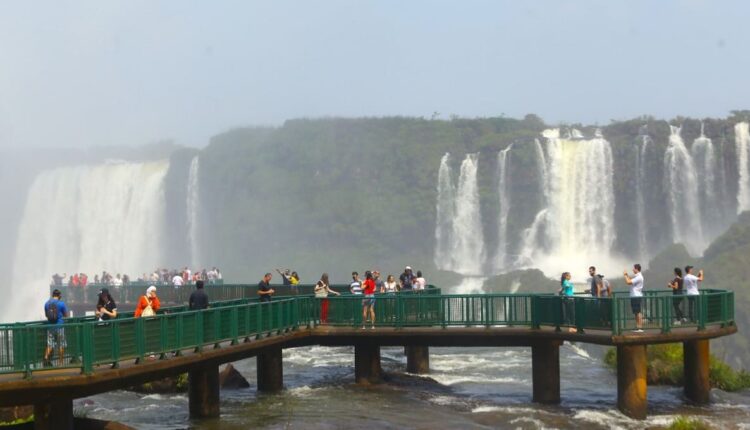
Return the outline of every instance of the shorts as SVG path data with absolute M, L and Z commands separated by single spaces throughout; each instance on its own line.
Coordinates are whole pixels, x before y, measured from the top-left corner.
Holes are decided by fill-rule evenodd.
M 375 302 L 375 298 L 374 295 L 365 295 L 365 299 L 362 300 L 362 305 L 363 307 L 374 306 Z
M 631 309 L 634 314 L 638 314 L 642 312 L 641 311 L 643 299 L 642 297 L 634 297 L 632 298 L 631 299 Z
M 66 348 L 66 342 L 64 334 L 64 330 L 61 326 L 60 328 L 54 328 L 48 329 L 47 334 L 47 348 L 57 349 Z

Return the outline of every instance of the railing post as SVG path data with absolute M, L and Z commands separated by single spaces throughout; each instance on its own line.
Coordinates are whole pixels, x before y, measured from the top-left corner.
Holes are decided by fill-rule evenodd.
M 704 294 L 699 294 L 696 298 L 697 301 L 696 306 L 698 314 L 698 330 L 705 330 L 706 326 L 707 312 L 707 301 Z
M 662 322 L 661 333 L 665 334 L 671 332 L 672 320 L 671 311 L 674 298 L 670 296 L 655 297 L 662 302 Z
M 490 327 L 490 301 L 488 296 L 484 295 L 479 299 L 483 301 L 484 301 L 484 313 L 485 327 L 488 328 Z
M 574 313 L 576 329 L 577 333 L 584 333 L 584 328 L 586 324 L 587 316 L 586 314 L 585 299 L 580 297 L 573 297 L 574 303 Z
M 82 330 L 81 331 L 83 344 L 82 353 L 82 373 L 88 375 L 93 374 L 93 363 L 94 359 L 93 344 L 93 323 L 84 323 L 80 326 Z
M 396 318 L 395 325 L 397 329 L 399 329 L 403 327 L 403 309 L 402 311 L 403 302 L 401 299 L 401 293 L 397 293 L 396 296 Z
M 260 339 L 262 335 L 263 329 L 262 311 L 263 309 L 262 303 L 258 303 L 251 306 L 257 306 L 256 319 L 256 328 L 257 332 L 256 335 L 256 339 Z
M 120 324 L 116 321 L 112 321 L 110 322 L 112 329 L 112 357 L 113 361 L 111 365 L 113 369 L 119 367 L 120 355 Z
M 610 299 L 612 303 L 611 310 L 611 329 L 613 335 L 619 335 L 620 333 L 619 321 L 618 317 L 619 313 L 619 301 L 613 293 Z
M 531 296 L 531 313 L 532 329 L 540 329 L 540 317 L 539 319 L 540 311 L 540 300 L 539 295 L 535 294 Z
M 238 338 L 239 324 L 238 310 L 237 306 L 233 306 L 230 311 L 230 333 L 232 338 L 231 345 L 237 345 L 239 342 Z
M 135 318 L 135 329 L 136 353 L 138 362 L 142 362 L 144 360 L 145 352 L 145 341 L 144 322 L 144 318 Z
M 202 351 L 204 340 L 204 331 L 203 312 L 195 312 L 195 319 L 196 321 L 195 326 L 196 334 L 196 343 L 195 352 L 199 352 Z

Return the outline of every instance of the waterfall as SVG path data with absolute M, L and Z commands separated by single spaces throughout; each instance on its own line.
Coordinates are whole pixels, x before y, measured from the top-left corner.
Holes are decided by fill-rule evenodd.
M 95 274 L 105 270 L 115 273 L 127 273 L 133 278 L 161 263 L 165 213 L 164 181 L 168 168 L 168 162 L 148 163 L 110 163 L 102 165 L 69 167 L 42 172 L 37 176 L 29 190 L 19 231 L 15 255 L 12 282 L 6 283 L 1 320 L 14 321 L 41 318 L 41 305 L 49 296 L 48 286 L 54 273 L 84 272 L 92 281 Z
M 748 160 L 750 157 L 750 127 L 748 122 L 741 122 L 734 125 L 735 136 L 738 178 L 737 211 L 738 214 L 743 211 L 750 210 L 750 166 L 748 166 Z
M 546 205 L 548 201 L 548 178 L 547 165 L 545 155 L 540 140 L 535 138 L 534 143 L 535 153 L 537 161 L 537 177 L 539 181 L 541 195 L 542 195 L 544 200 L 543 205 L 547 206 Z
M 697 177 L 702 179 L 697 182 L 698 186 L 698 194 L 700 201 L 700 207 L 703 235 L 708 242 L 721 232 L 722 220 L 718 192 L 716 185 L 715 172 L 717 171 L 715 150 L 711 139 L 707 138 L 704 133 L 704 127 L 701 123 L 701 136 L 694 140 L 691 150 L 691 154 L 696 168 Z
M 199 193 L 199 158 L 196 154 L 193 158 L 190 165 L 187 186 L 187 200 L 186 204 L 187 210 L 187 223 L 188 243 L 190 247 L 191 255 L 191 263 L 193 268 L 197 270 L 201 261 L 200 256 L 199 227 L 199 210 L 200 206 Z
M 664 174 L 665 188 L 669 190 L 668 203 L 671 219 L 673 243 L 683 243 L 692 255 L 700 255 L 705 247 L 700 220 L 700 204 L 698 192 L 698 182 L 696 170 L 693 159 L 688 151 L 680 134 L 681 128 L 670 125 L 670 131 L 669 144 L 665 153 L 664 162 Z
M 635 168 L 636 182 L 636 198 L 635 202 L 636 206 L 638 242 L 638 255 L 642 262 L 650 261 L 650 254 L 648 250 L 647 229 L 644 193 L 646 189 L 646 185 L 647 171 L 645 167 L 645 163 L 648 147 L 651 142 L 651 138 L 647 135 L 643 135 L 640 145 L 635 148 L 636 158 Z
M 593 139 L 585 139 L 579 130 L 571 130 L 562 138 L 558 128 L 542 132 L 547 142 L 544 197 L 546 201 L 546 207 L 538 213 L 531 227 L 525 232 L 519 262 L 526 266 L 542 267 L 547 273 L 569 270 L 571 266 L 586 265 L 609 257 L 615 239 L 614 212 L 613 164 L 611 146 L 598 129 Z
M 507 167 L 508 153 L 513 146 L 512 144 L 498 153 L 497 162 L 498 190 L 499 207 L 498 226 L 498 238 L 495 262 L 495 272 L 499 273 L 503 271 L 507 264 L 507 228 L 507 219 L 510 207 L 508 179 L 508 165 Z
M 437 195 L 437 210 L 435 236 L 436 242 L 434 260 L 436 267 L 441 270 L 453 270 L 451 256 L 452 252 L 453 222 L 455 211 L 455 192 L 450 165 L 450 154 L 446 153 L 441 160 L 438 174 Z
M 467 154 L 460 167 L 460 173 L 455 198 L 455 216 L 453 220 L 452 243 L 452 270 L 465 275 L 477 275 L 482 273 L 482 265 L 485 259 L 485 251 L 477 181 L 478 159 L 478 153 Z

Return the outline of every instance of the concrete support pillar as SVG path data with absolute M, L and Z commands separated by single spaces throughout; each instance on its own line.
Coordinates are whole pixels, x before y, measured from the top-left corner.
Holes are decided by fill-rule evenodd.
M 560 403 L 560 388 L 559 341 L 549 341 L 545 342 L 540 342 L 532 346 L 532 366 L 533 388 L 533 401 L 538 403 L 549 404 L 556 404 Z
M 188 372 L 189 413 L 191 418 L 210 418 L 219 417 L 220 413 L 220 395 L 219 372 L 218 366 L 207 366 Z
M 625 415 L 635 419 L 645 419 L 647 414 L 647 354 L 646 345 L 630 345 L 626 346 L 622 345 L 617 347 L 617 356 L 618 408 Z
M 34 404 L 34 426 L 35 430 L 74 430 L 73 407 L 72 399 L 55 399 L 45 403 Z
M 258 391 L 268 393 L 275 393 L 283 390 L 283 373 L 282 350 L 280 347 L 274 347 L 265 350 L 257 355 L 257 387 Z
M 710 399 L 709 362 L 709 340 L 704 340 L 694 340 L 683 342 L 684 362 L 684 392 L 686 397 L 693 402 L 701 404 L 708 404 Z
M 407 372 L 417 374 L 429 374 L 429 346 L 421 346 L 413 345 L 405 347 L 405 353 L 407 360 Z
M 355 346 L 355 381 L 359 384 L 366 384 L 377 383 L 381 381 L 381 374 L 380 345 L 359 344 Z

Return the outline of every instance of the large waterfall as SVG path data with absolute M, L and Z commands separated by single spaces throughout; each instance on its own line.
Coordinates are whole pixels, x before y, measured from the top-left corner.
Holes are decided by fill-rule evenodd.
M 437 268 L 444 270 L 452 270 L 451 247 L 452 247 L 453 227 L 452 225 L 455 211 L 455 204 L 454 197 L 455 193 L 450 164 L 450 154 L 446 153 L 441 160 L 438 174 L 436 232 L 435 230 L 436 242 L 434 261 Z
M 578 266 L 583 267 L 609 258 L 611 248 L 616 236 L 614 225 L 614 201 L 612 155 L 610 144 L 597 132 L 593 139 L 585 139 L 579 131 L 573 130 L 562 138 L 558 128 L 542 132 L 547 141 L 546 162 L 546 208 L 538 214 L 529 230 L 525 232 L 524 243 L 521 252 L 522 264 L 545 268 L 547 272 L 565 271 Z M 540 234 L 542 223 L 544 234 Z
M 199 197 L 199 156 L 195 155 L 190 164 L 187 187 L 187 212 L 186 216 L 187 224 L 188 242 L 190 247 L 192 267 L 197 269 L 201 261 L 200 254 L 199 225 L 200 202 Z
M 705 247 L 701 223 L 701 216 L 700 197 L 698 191 L 698 179 L 694 161 L 691 155 L 688 151 L 680 134 L 682 128 L 670 125 L 670 132 L 669 143 L 664 158 L 664 176 L 665 188 L 668 192 L 668 204 L 671 221 L 673 242 L 684 244 L 690 253 L 694 255 L 700 255 Z
M 498 201 L 499 205 L 498 218 L 498 239 L 497 248 L 495 256 L 495 272 L 498 273 L 504 271 L 507 265 L 508 241 L 508 217 L 510 206 L 508 176 L 508 154 L 513 145 L 512 144 L 498 153 L 497 162 L 498 190 Z
M 467 154 L 461 164 L 457 187 L 453 186 L 449 154 L 445 154 L 442 159 L 438 176 L 438 192 L 436 238 L 435 261 L 438 268 L 442 270 L 450 270 L 467 275 L 481 274 L 485 256 L 484 238 L 480 211 L 477 181 L 478 154 Z
M 702 231 L 705 239 L 711 239 L 720 233 L 722 216 L 719 200 L 719 191 L 716 186 L 715 173 L 717 171 L 715 151 L 712 140 L 706 137 L 704 133 L 704 128 L 702 123 L 700 137 L 694 140 L 691 150 L 691 154 L 696 168 L 698 190 L 698 194 L 700 201 L 700 207 Z
M 750 152 L 750 125 L 746 122 L 741 122 L 734 125 L 738 174 L 737 213 L 750 209 L 750 168 L 749 164 Z
M 51 275 L 76 272 L 87 273 L 92 280 L 94 274 L 106 270 L 112 273 L 127 273 L 133 278 L 161 263 L 165 214 L 164 180 L 168 169 L 168 162 L 135 163 L 117 163 L 92 166 L 67 167 L 43 172 L 37 176 L 29 191 L 19 232 L 14 260 L 13 281 L 4 285 L 12 291 L 6 289 L 0 319 L 4 321 L 22 320 L 41 317 L 42 303 L 48 298 Z
M 635 201 L 636 207 L 637 224 L 638 246 L 638 257 L 644 262 L 648 261 L 651 253 L 649 252 L 648 243 L 645 203 L 644 193 L 646 189 L 646 181 L 647 173 L 645 165 L 648 148 L 651 143 L 651 139 L 648 135 L 643 135 L 639 146 L 635 147 L 636 161 L 635 165 L 636 177 L 636 197 Z

